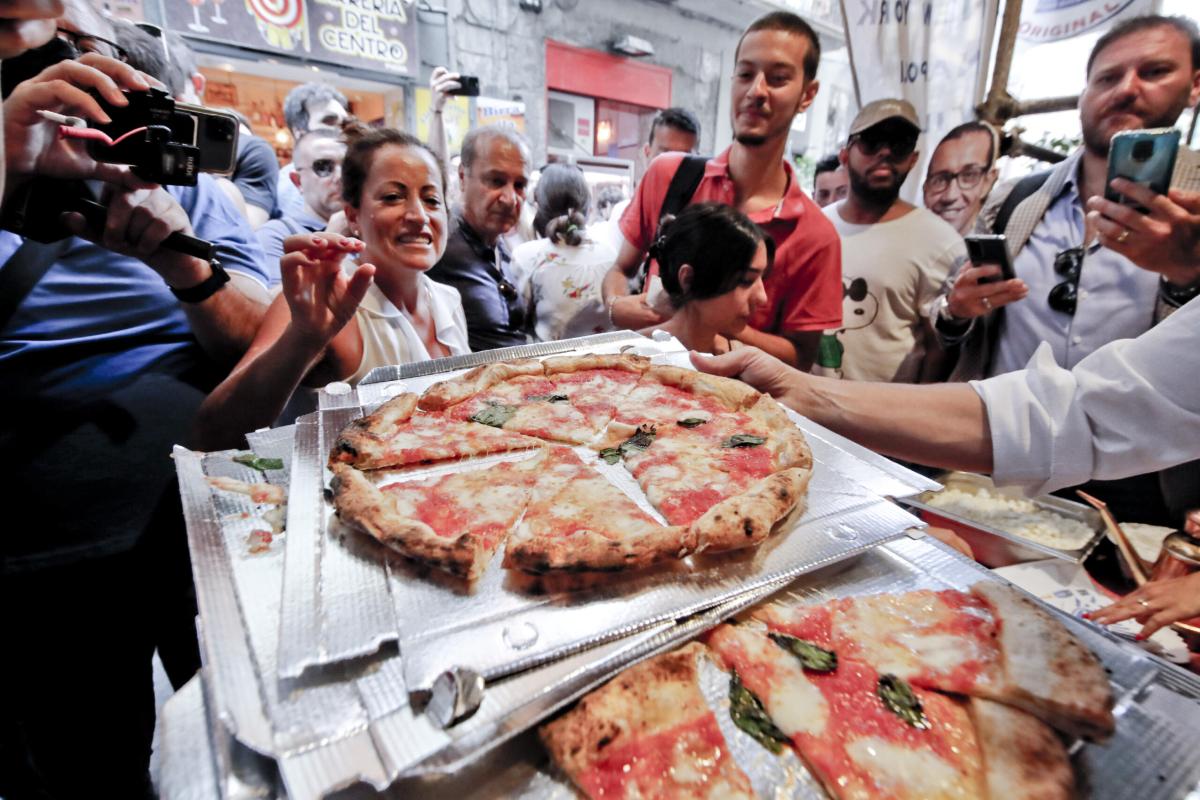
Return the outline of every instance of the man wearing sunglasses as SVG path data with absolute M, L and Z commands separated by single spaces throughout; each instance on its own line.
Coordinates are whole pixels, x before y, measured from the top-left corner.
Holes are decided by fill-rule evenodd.
M 1200 100 L 1200 34 L 1192 21 L 1179 17 L 1137 16 L 1113 27 L 1098 40 L 1088 58 L 1079 106 L 1084 145 L 1051 170 L 1000 186 L 987 200 L 977 226 L 981 232 L 1005 233 L 1015 278 L 1000 281 L 997 265 L 965 266 L 952 280 L 936 303 L 936 327 L 945 346 L 959 345 L 954 377 L 963 380 L 1007 374 L 1025 367 L 1043 342 L 1048 343 L 1055 362 L 1068 370 L 1110 341 L 1139 337 L 1155 324 L 1158 306 L 1178 306 L 1195 293 L 1195 269 L 1182 275 L 1167 268 L 1175 240 L 1184 236 L 1185 227 L 1174 223 L 1188 214 L 1168 197 L 1155 198 L 1155 209 L 1144 217 L 1129 209 L 1115 210 L 1103 200 L 1110 140 L 1120 131 L 1174 126 L 1183 110 Z M 1144 476 L 1117 487 L 1092 487 L 1123 520 L 1171 524 L 1157 476 Z M 1186 150 L 1181 150 L 1172 184 L 1175 189 L 1200 190 Z M 1140 263 L 1152 265 L 1163 275 L 1139 266 L 1128 257 L 1136 246 Z M 1157 242 L 1157 252 L 1142 247 Z M 1102 212 L 1089 220 L 1087 211 Z
M 316 129 L 304 134 L 296 144 L 293 153 L 294 170 L 291 174 L 292 181 L 299 191 L 304 202 L 303 211 L 297 215 L 287 215 L 269 221 L 257 230 L 256 234 L 264 250 L 268 263 L 276 264 L 283 253 L 283 242 L 289 235 L 326 230 L 330 218 L 344 206 L 341 196 L 341 170 L 346 148 L 339 131 L 331 129 Z
M 944 136 L 934 151 L 929 164 L 923 189 L 923 205 L 955 228 L 961 236 L 971 233 L 984 202 L 996 181 L 998 172 L 994 165 L 996 156 L 996 136 L 986 122 L 972 121 L 956 126 Z
M 845 200 L 822 209 L 841 237 L 843 284 L 865 287 L 867 297 L 860 291 L 847 293 L 843 308 L 843 328 L 825 334 L 836 337 L 839 347 L 828 341 L 821 355 L 841 353 L 837 364 L 819 360 L 820 366 L 839 371 L 842 378 L 913 383 L 939 379 L 941 356 L 924 314 L 952 270 L 967 257 L 964 241 L 952 227 L 931 212 L 900 199 L 900 188 L 918 160 L 916 145 L 921 131 L 915 109 L 906 100 L 882 99 L 866 104 L 851 123 L 849 139 L 838 155 L 849 176 L 849 191 Z

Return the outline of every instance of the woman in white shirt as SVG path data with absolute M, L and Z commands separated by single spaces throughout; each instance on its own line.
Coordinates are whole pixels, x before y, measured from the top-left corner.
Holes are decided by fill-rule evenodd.
M 513 262 L 518 290 L 524 292 L 538 340 L 549 341 L 599 333 L 612 330 L 600 291 L 604 276 L 616 259 L 616 253 L 608 244 L 589 235 L 586 224 L 590 203 L 590 192 L 582 171 L 575 165 L 554 163 L 542 170 L 535 193 L 537 208 L 533 226 L 540 238 L 520 245 L 513 252 Z
M 465 317 L 457 290 L 431 281 L 424 273 L 439 260 L 446 246 L 448 222 L 445 204 L 445 170 L 435 155 L 415 137 L 394 129 L 347 128 L 348 146 L 342 173 L 342 195 L 349 224 L 360 231 L 361 240 L 324 233 L 289 236 L 281 263 L 283 290 L 270 307 L 258 333 L 242 360 L 201 406 L 196 425 L 198 445 L 208 449 L 241 445 L 243 433 L 273 423 L 299 385 L 320 386 L 335 380 L 356 382 L 374 367 L 468 353 Z

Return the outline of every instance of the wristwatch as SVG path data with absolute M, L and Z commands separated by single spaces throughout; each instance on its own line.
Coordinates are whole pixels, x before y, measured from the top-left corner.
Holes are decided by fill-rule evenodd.
M 940 335 L 950 340 L 963 338 L 970 330 L 973 323 L 972 319 L 961 319 L 953 316 L 949 310 L 948 303 L 948 295 L 942 294 L 935 300 L 932 308 L 933 312 L 934 327 Z
M 208 299 L 230 281 L 230 277 L 217 260 L 213 259 L 210 263 L 212 274 L 206 279 L 200 283 L 191 287 L 183 288 L 168 287 L 173 294 L 182 302 L 190 304 L 198 304 Z
M 1160 279 L 1159 293 L 1164 302 L 1175 308 L 1181 307 L 1200 294 L 1200 280 L 1194 281 L 1188 286 L 1180 287 L 1172 284 L 1164 277 Z

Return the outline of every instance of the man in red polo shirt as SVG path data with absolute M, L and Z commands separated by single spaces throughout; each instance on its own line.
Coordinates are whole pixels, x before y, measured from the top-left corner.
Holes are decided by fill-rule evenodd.
M 800 186 L 794 172 L 784 158 L 792 120 L 812 103 L 819 86 L 815 78 L 820 51 L 817 35 L 799 16 L 786 12 L 773 12 L 755 20 L 744 33 L 736 50 L 732 97 L 734 144 L 710 161 L 690 202 L 717 201 L 736 207 L 770 234 L 777 244 L 774 264 L 764 281 L 769 302 L 759 308 L 751 322 L 736 338 L 805 370 L 812 365 L 822 331 L 841 326 L 842 298 L 840 241 L 834 228 Z M 613 269 L 606 275 L 603 291 L 615 327 L 638 329 L 661 323 L 665 319 L 645 302 L 645 295 L 628 295 L 628 279 L 635 275 L 655 235 L 667 189 L 684 155 L 671 153 L 654 159 L 619 224 L 625 240 Z

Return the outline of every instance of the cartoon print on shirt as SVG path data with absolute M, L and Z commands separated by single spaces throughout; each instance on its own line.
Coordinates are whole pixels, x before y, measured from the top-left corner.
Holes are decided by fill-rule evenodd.
M 817 364 L 814 373 L 839 378 L 843 377 L 842 362 L 844 347 L 839 337 L 847 331 L 866 328 L 874 322 L 879 313 L 879 301 L 870 291 L 866 279 L 861 278 L 843 279 L 843 327 L 837 330 L 824 332 L 820 340 Z

